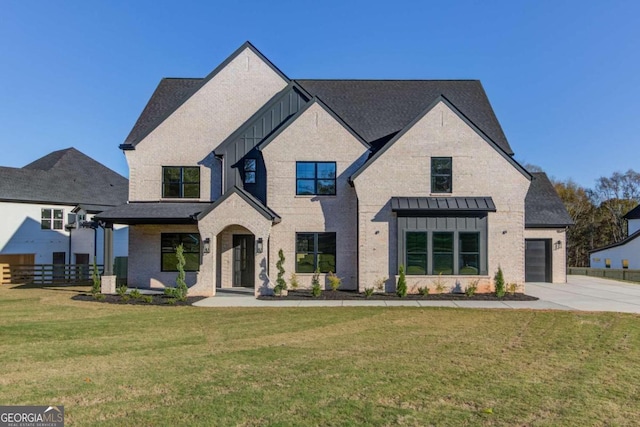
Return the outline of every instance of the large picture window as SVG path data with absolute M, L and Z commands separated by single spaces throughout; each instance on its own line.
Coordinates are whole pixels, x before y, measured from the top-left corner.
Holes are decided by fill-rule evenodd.
M 177 259 L 175 251 L 178 246 L 182 243 L 184 250 L 184 255 L 186 262 L 184 269 L 186 271 L 198 271 L 200 263 L 200 235 L 196 233 L 161 233 L 161 271 L 177 271 Z
M 336 272 L 336 233 L 296 233 L 296 273 L 313 273 L 318 269 L 321 273 Z
M 163 169 L 163 189 L 162 198 L 200 198 L 200 167 L 166 166 Z
M 401 232 L 399 239 L 399 252 L 398 264 L 405 266 L 406 275 L 487 275 L 486 222 L 483 218 L 455 218 L 446 220 L 445 218 L 428 218 L 402 217 L 397 219 Z
M 336 162 L 296 162 L 296 195 L 336 195 Z
M 41 210 L 41 229 L 45 229 L 50 230 L 50 229 L 59 230 L 63 229 L 63 209 L 51 209 L 45 208 Z
M 433 157 L 431 160 L 431 193 L 452 193 L 452 157 Z

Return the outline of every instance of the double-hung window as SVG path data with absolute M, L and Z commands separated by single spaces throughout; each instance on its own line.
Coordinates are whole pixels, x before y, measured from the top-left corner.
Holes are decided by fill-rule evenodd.
M 161 271 L 177 271 L 177 263 L 176 248 L 182 243 L 184 251 L 183 253 L 186 263 L 184 267 L 184 271 L 198 271 L 200 263 L 200 235 L 197 233 L 161 233 Z
M 56 209 L 42 208 L 41 211 L 41 229 L 46 229 L 63 230 L 63 209 Z
M 452 157 L 433 157 L 431 160 L 431 193 L 452 193 Z
M 296 195 L 336 195 L 336 162 L 296 162 Z
M 330 232 L 323 233 L 296 233 L 296 273 L 312 273 L 318 270 L 322 273 L 336 272 L 336 233 Z
M 200 198 L 200 167 L 172 166 L 165 166 L 163 169 L 163 189 L 162 198 Z

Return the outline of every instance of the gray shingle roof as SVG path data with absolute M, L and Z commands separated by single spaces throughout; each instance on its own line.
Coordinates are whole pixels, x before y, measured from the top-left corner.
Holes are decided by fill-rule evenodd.
M 389 135 L 396 133 L 405 127 L 437 98 L 442 94 L 453 104 L 472 122 L 508 154 L 513 154 L 502 129 L 498 121 L 481 84 L 478 80 L 295 80 L 312 95 L 320 98 L 360 135 L 368 142 L 375 146 L 378 140 L 388 140 Z
M 472 122 L 494 142 L 509 155 L 513 153 L 480 82 L 476 80 L 304 80 L 294 80 L 313 96 L 317 96 L 343 120 L 350 127 L 376 149 L 391 139 L 393 135 L 401 130 L 442 94 L 454 105 Z M 121 147 L 133 147 L 157 126 L 202 85 L 205 79 L 174 79 L 161 81 L 124 143 Z
M 432 211 L 435 213 L 442 213 L 443 211 L 466 212 L 496 212 L 496 207 L 491 197 L 392 197 L 391 204 L 392 211 L 401 212 L 401 211 L 410 212 L 427 212 Z
M 21 168 L 0 167 L 0 200 L 11 201 L 52 203 L 73 205 L 82 204 L 109 206 L 116 206 L 127 202 L 128 194 L 128 180 L 105 166 L 73 148 L 55 151 Z
M 573 221 L 569 215 L 563 203 L 552 184 L 545 173 L 541 172 L 531 173 L 532 179 L 528 192 L 525 199 L 525 228 L 544 228 L 565 227 L 573 224 Z
M 209 207 L 214 203 L 208 202 L 131 202 L 103 212 L 96 216 L 97 219 L 121 224 L 148 224 L 155 223 L 159 224 L 180 223 L 196 223 L 198 215 Z
M 625 214 L 623 218 L 628 219 L 626 220 L 633 219 L 640 219 L 640 204 L 633 209 L 632 210 Z

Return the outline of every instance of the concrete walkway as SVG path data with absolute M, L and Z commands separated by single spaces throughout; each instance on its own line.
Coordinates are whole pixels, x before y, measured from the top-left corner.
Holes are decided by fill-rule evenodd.
M 322 300 L 309 300 L 301 301 L 287 300 L 277 301 L 271 300 L 267 301 L 255 299 L 251 293 L 239 291 L 220 292 L 214 297 L 206 298 L 193 305 L 201 307 L 328 307 L 379 306 L 392 307 L 397 306 L 428 307 L 477 308 L 529 309 L 575 310 L 586 311 L 606 311 L 636 313 L 640 313 L 640 284 L 634 284 L 584 276 L 568 276 L 568 284 L 532 283 L 526 283 L 526 293 L 541 299 L 537 301 L 412 301 L 394 300 L 390 301 L 372 300 L 346 300 L 342 301 Z

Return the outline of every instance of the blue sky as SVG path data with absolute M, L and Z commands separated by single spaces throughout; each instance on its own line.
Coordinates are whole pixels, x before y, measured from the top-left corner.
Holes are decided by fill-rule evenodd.
M 633 168 L 640 172 L 640 23 L 640 1 L 392 1 L 191 1 L 54 1 L 3 0 L 0 6 L 0 149 L 2 166 L 20 167 L 52 151 L 73 146 L 127 177 L 127 164 L 118 144 L 122 143 L 162 77 L 204 77 L 247 39 L 291 78 L 446 79 L 477 79 L 481 80 L 518 161 L 536 164 L 558 179 L 572 178 L 578 183 L 591 188 L 598 177 Z

